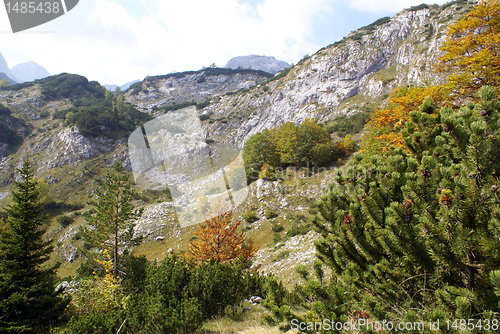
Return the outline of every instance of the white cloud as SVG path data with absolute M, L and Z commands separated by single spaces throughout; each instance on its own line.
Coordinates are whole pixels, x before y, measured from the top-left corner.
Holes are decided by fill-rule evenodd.
M 340 0 L 264 0 L 255 6 L 240 0 L 218 0 L 214 1 L 198 0 L 170 1 L 160 0 L 83 0 L 69 13 L 51 22 L 23 33 L 10 34 L 6 13 L 0 10 L 0 30 L 4 31 L 0 50 L 11 66 L 21 62 L 32 60 L 47 68 L 53 74 L 64 72 L 78 73 L 103 83 L 123 83 L 137 78 L 141 79 L 148 75 L 166 74 L 172 71 L 196 70 L 214 63 L 222 67 L 231 57 L 252 54 L 270 55 L 289 62 L 297 62 L 305 53 L 313 53 L 325 45 L 316 45 L 314 36 L 322 32 L 315 30 L 316 24 L 334 11 Z M 383 0 L 352 0 L 348 6 L 365 11 L 391 11 L 417 4 L 418 1 L 403 0 L 399 1 Z

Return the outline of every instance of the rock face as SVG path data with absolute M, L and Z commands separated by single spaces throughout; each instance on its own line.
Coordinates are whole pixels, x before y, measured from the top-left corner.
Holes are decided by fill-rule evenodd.
M 403 85 L 421 85 L 425 82 L 439 83 L 445 81 L 445 75 L 435 73 L 433 67 L 441 53 L 439 47 L 444 40 L 446 27 L 460 17 L 467 8 L 453 4 L 446 7 L 433 6 L 419 10 L 405 10 L 390 19 L 382 20 L 368 28 L 364 28 L 352 33 L 341 41 L 324 48 L 291 68 L 287 75 L 270 82 L 264 87 L 256 87 L 245 94 L 225 95 L 219 100 L 214 101 L 201 112 L 214 118 L 228 120 L 225 124 L 205 122 L 205 128 L 209 136 L 232 142 L 241 148 L 251 135 L 266 128 L 277 126 L 282 122 L 291 121 L 299 124 L 306 118 L 316 118 L 324 120 L 364 108 L 370 111 L 381 105 L 395 87 Z
M 46 77 L 51 75 L 45 68 L 34 62 L 30 61 L 16 65 L 12 68 L 12 72 L 17 79 L 21 82 L 32 81 Z
M 224 67 L 233 69 L 242 68 L 249 68 L 257 70 L 261 70 L 269 73 L 274 74 L 290 66 L 287 62 L 277 60 L 273 57 L 254 55 L 247 56 L 241 56 L 232 58 Z
M 127 94 L 127 101 L 133 104 L 141 111 L 151 111 L 158 107 L 173 105 L 189 102 L 202 102 L 208 99 L 222 95 L 229 92 L 237 91 L 241 89 L 247 89 L 267 79 L 270 75 L 259 71 L 254 71 L 227 73 L 220 73 L 219 69 L 207 69 L 203 71 L 178 73 L 170 76 L 160 76 L 153 80 L 145 80 L 142 84 L 142 89 L 135 94 L 130 89 Z

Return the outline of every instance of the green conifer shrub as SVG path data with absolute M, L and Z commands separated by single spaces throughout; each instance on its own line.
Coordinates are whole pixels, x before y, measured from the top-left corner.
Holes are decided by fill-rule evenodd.
M 485 86 L 480 90 L 481 103 L 464 105 L 457 113 L 446 107 L 436 112 L 427 98 L 418 111 L 410 112 L 411 121 L 407 122 L 403 135 L 410 154 L 396 149 L 387 157 L 372 157 L 369 165 L 361 166 L 362 155 L 358 155 L 346 172 L 338 172 L 334 183 L 329 185 L 328 193 L 321 198 L 318 208 L 322 218 L 315 221 L 323 237 L 317 244 L 318 258 L 335 272 L 334 289 L 342 288 L 351 298 L 348 302 L 351 312 L 364 312 L 374 319 L 420 319 L 426 322 L 458 318 L 492 319 L 499 310 L 499 299 L 494 293 L 498 285 L 492 283 L 500 263 L 499 179 L 500 163 L 499 102 L 495 97 L 495 89 Z

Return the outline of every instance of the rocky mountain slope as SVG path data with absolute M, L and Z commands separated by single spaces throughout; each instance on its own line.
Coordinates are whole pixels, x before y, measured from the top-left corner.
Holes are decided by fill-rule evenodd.
M 444 76 L 436 74 L 432 69 L 440 54 L 439 46 L 444 40 L 446 27 L 471 6 L 463 0 L 439 7 L 423 5 L 405 10 L 391 18 L 383 18 L 350 34 L 344 39 L 322 49 L 310 57 L 302 60 L 295 66 L 258 85 L 252 85 L 248 91 L 244 90 L 234 93 L 218 94 L 210 100 L 210 104 L 201 110 L 201 114 L 208 115 L 215 120 L 225 120 L 225 123 L 205 121 L 204 128 L 210 137 L 233 143 L 241 147 L 251 135 L 265 128 L 276 126 L 285 121 L 299 123 L 305 119 L 315 117 L 323 121 L 327 121 L 341 114 L 370 111 L 381 105 L 395 87 L 402 85 L 421 85 L 427 83 L 438 83 L 444 81 Z M 162 89 L 148 90 L 146 81 L 142 84 L 143 92 L 140 96 L 141 100 L 152 101 L 148 103 L 141 103 L 130 91 L 127 95 L 127 100 L 143 109 L 154 112 L 153 107 L 159 107 L 171 94 L 166 83 L 156 79 L 155 84 Z M 195 77 L 185 87 L 195 85 Z
M 204 137 L 211 139 L 210 147 L 215 153 L 224 151 L 226 147 L 241 148 L 252 134 L 288 121 L 299 123 L 305 119 L 315 117 L 324 122 L 330 122 L 340 115 L 350 115 L 360 112 L 368 113 L 384 103 L 392 90 L 399 85 L 418 85 L 442 82 L 445 76 L 433 73 L 433 66 L 440 54 L 439 47 L 445 37 L 444 33 L 447 26 L 458 19 L 471 5 L 465 0 L 459 0 L 440 7 L 423 5 L 405 10 L 391 18 L 383 18 L 350 34 L 343 39 L 324 48 L 290 68 L 281 71 L 274 76 L 261 71 L 209 68 L 202 70 L 149 77 L 132 85 L 124 94 L 125 101 L 139 110 L 153 117 L 190 105 L 195 106 L 201 121 L 201 131 Z M 16 167 L 27 157 L 34 159 L 38 177 L 43 177 L 50 186 L 50 196 L 55 199 L 85 204 L 90 201 L 101 177 L 117 158 L 122 160 L 130 171 L 126 136 L 85 136 L 74 126 L 56 115 L 75 106 L 75 101 L 85 101 L 70 92 L 66 96 L 54 95 L 38 81 L 31 85 L 15 86 L 0 90 L 0 102 L 11 111 L 0 113 L 0 125 L 13 134 L 0 143 L 0 206 L 7 205 Z M 286 260 L 287 266 L 300 261 L 303 257 L 291 254 L 295 238 L 304 238 L 310 242 L 314 236 L 301 237 L 307 229 L 308 206 L 327 183 L 328 172 L 320 180 L 294 176 L 284 181 L 293 192 L 283 196 L 278 184 L 263 182 L 251 185 L 249 198 L 236 213 L 241 216 L 247 208 L 254 210 L 261 219 L 258 224 L 247 224 L 243 227 L 262 245 L 261 259 L 266 259 L 270 271 L 283 267 L 275 263 Z M 177 227 L 169 191 L 145 192 L 139 189 L 134 204 L 146 207 L 145 214 L 139 222 L 138 231 L 149 241 L 137 250 L 149 257 L 162 257 L 168 249 L 178 250 L 189 241 L 191 228 L 181 229 Z M 77 225 L 83 223 L 79 210 L 68 214 L 74 218 L 74 223 L 63 227 L 52 217 L 48 236 L 57 241 L 57 256 L 76 263 Z M 264 210 L 268 206 L 280 215 L 273 220 L 264 218 Z M 286 229 L 279 233 L 270 230 L 274 225 L 282 225 Z M 304 247 L 308 260 L 311 255 L 311 248 Z

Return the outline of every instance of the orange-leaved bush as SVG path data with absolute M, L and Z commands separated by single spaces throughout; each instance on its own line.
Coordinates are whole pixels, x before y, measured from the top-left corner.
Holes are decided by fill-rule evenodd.
M 199 224 L 194 233 L 197 238 L 191 241 L 188 249 L 190 257 L 196 261 L 207 261 L 212 258 L 219 262 L 228 262 L 238 260 L 242 262 L 246 262 L 254 255 L 258 248 L 254 246 L 252 239 L 245 240 L 244 233 L 238 233 L 238 228 L 242 222 L 239 220 L 231 224 L 232 212 L 227 210 L 221 205 L 216 205 L 216 208 L 209 211 L 206 217 L 212 217 Z
M 447 38 L 441 48 L 445 52 L 438 65 L 438 71 L 450 73 L 446 85 L 451 88 L 455 97 L 462 96 L 472 97 L 483 85 L 499 86 L 500 82 L 500 0 L 490 0 L 488 1 L 481 1 L 477 7 L 473 8 L 462 19 L 448 27 Z

